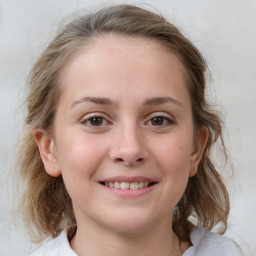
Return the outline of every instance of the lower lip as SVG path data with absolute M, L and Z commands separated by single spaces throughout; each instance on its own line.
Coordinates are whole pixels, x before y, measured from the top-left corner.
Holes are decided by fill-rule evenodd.
M 117 195 L 121 197 L 128 198 L 134 198 L 142 196 L 148 193 L 154 189 L 157 184 L 156 183 L 152 185 L 151 186 L 139 189 L 132 190 L 130 189 L 123 189 L 113 188 L 100 184 L 100 185 L 108 191 Z

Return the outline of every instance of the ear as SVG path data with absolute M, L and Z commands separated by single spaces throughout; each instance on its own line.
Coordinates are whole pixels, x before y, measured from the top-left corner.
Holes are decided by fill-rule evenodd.
M 41 157 L 42 160 L 46 171 L 50 176 L 56 177 L 62 174 L 61 173 L 58 163 L 55 143 L 53 137 L 49 134 L 43 131 L 39 128 L 38 128 L 34 130 L 33 135 L 39 149 Z
M 197 171 L 197 167 L 201 159 L 206 145 L 208 140 L 209 132 L 207 128 L 201 128 L 197 133 L 194 140 L 194 145 L 193 150 L 191 156 L 190 171 L 189 176 L 191 177 L 195 175 Z

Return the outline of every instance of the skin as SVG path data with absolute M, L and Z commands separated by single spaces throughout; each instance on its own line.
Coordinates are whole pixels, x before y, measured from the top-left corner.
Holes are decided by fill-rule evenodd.
M 71 247 L 80 256 L 103 255 L 181 255 L 191 245 L 187 242 L 181 242 L 172 230 L 172 212 L 185 190 L 189 177 L 195 175 L 197 166 L 201 158 L 208 136 L 206 130 L 194 131 L 192 117 L 191 104 L 186 84 L 183 65 L 175 55 L 165 50 L 154 40 L 112 35 L 108 35 L 94 40 L 89 46 L 73 55 L 63 69 L 61 78 L 63 89 L 57 109 L 53 132 L 49 134 L 36 129 L 35 136 L 47 173 L 55 177 L 62 175 L 67 190 L 72 200 L 77 223 L 77 232 L 71 243 Z M 139 197 L 122 197 L 110 192 L 99 182 L 110 177 L 123 175 L 127 177 L 142 176 L 153 179 L 156 183 L 151 191 Z

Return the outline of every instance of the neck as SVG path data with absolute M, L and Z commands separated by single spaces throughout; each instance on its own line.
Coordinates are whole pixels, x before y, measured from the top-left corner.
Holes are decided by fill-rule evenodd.
M 157 255 L 166 256 L 178 256 L 182 255 L 179 240 L 175 233 L 172 231 L 171 222 L 170 220 L 164 221 L 158 225 L 137 233 L 124 233 L 111 230 L 109 228 L 100 226 L 93 223 L 86 223 L 86 226 L 78 225 L 76 234 L 71 242 L 72 249 L 80 256 L 102 256 L 100 255 L 109 256 L 115 256 L 119 255 L 126 256 L 138 256 L 136 255 L 145 256 L 153 256 Z

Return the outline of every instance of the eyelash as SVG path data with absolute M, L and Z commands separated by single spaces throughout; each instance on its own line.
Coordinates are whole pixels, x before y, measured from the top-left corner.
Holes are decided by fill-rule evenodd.
M 172 125 L 175 124 L 174 120 L 168 117 L 161 115 L 156 115 L 152 116 L 149 120 L 149 121 L 145 122 L 147 123 L 151 122 L 151 126 L 152 126 L 160 128 L 164 128 Z M 156 120 L 156 118 L 162 121 L 163 122 L 159 125 L 153 125 L 152 122 L 155 118 Z
M 110 125 L 111 124 L 108 120 L 107 122 L 107 119 L 99 115 L 95 115 L 97 114 L 93 115 L 83 120 L 82 120 L 81 124 L 89 126 L 95 128 L 99 128 L 106 125 Z M 94 118 L 95 119 L 102 120 L 100 121 L 104 123 L 103 125 L 102 123 L 99 125 L 94 125 L 89 122 L 92 122 Z
M 102 127 L 107 125 L 111 125 L 111 122 L 110 122 L 105 118 L 100 115 L 95 114 L 95 115 L 90 116 L 87 118 L 81 121 L 81 124 L 97 129 L 102 128 Z M 150 126 L 161 128 L 167 127 L 172 125 L 176 122 L 172 119 L 168 117 L 161 115 L 154 115 L 146 122 L 144 123 L 147 124 L 151 122 Z M 152 122 L 154 119 L 158 119 L 159 122 L 159 120 L 163 123 L 161 123 L 158 125 L 153 125 Z M 93 120 L 94 119 L 99 119 L 97 120 L 101 122 L 100 123 L 99 125 L 94 125 L 91 123 Z

